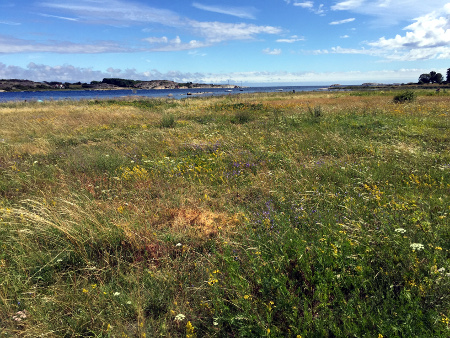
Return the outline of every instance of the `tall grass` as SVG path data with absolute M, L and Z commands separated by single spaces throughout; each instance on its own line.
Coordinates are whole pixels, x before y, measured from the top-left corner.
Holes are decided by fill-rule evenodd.
M 395 105 L 392 92 L 357 96 L 353 93 L 334 93 L 258 94 L 178 100 L 122 100 L 3 104 L 0 108 L 0 336 L 46 336 L 150 337 L 154 336 L 323 337 L 364 336 L 371 337 L 424 336 L 446 337 L 450 334 L 450 234 L 449 223 L 450 159 L 449 102 L 447 96 L 417 94 L 416 100 Z

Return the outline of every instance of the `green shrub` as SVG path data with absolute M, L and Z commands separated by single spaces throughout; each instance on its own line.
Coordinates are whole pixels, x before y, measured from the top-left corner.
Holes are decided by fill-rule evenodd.
M 319 106 L 314 106 L 312 109 L 309 105 L 308 107 L 308 112 L 310 117 L 313 122 L 318 122 L 323 115 L 323 111 L 321 107 Z
M 248 122 L 252 119 L 251 113 L 247 110 L 238 110 L 234 115 L 231 120 L 232 123 L 237 124 L 244 124 Z
M 162 118 L 160 126 L 163 128 L 172 128 L 174 127 L 176 122 L 175 121 L 175 117 L 171 114 L 164 114 Z
M 413 102 L 416 98 L 416 94 L 414 91 L 408 90 L 395 96 L 393 100 L 395 102 L 393 103 L 398 103 Z

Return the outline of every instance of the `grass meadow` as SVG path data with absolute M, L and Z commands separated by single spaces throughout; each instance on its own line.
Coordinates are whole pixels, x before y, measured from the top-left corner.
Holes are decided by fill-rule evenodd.
M 450 337 L 450 95 L 417 90 L 413 99 L 394 104 L 395 91 L 375 92 L 313 92 L 246 94 L 220 97 L 195 97 L 181 100 L 132 98 L 108 100 L 0 103 L 0 337 Z

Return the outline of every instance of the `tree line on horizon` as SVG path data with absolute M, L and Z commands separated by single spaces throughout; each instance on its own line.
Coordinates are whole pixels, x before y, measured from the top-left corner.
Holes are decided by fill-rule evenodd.
M 446 79 L 444 82 L 444 78 L 442 74 L 434 71 L 432 71 L 429 73 L 425 73 L 420 75 L 418 81 L 419 84 L 438 83 L 436 84 L 446 83 L 450 83 L 450 68 L 448 68 L 446 74 Z

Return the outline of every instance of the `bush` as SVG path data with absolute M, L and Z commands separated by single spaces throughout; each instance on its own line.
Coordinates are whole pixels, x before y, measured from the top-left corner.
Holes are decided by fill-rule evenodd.
M 238 110 L 231 119 L 231 122 L 235 124 L 244 124 L 252 120 L 252 118 L 251 113 L 247 110 Z
M 173 115 L 171 114 L 164 114 L 161 121 L 161 127 L 164 128 L 173 128 L 175 125 L 175 119 Z
M 323 111 L 321 107 L 319 106 L 314 106 L 312 109 L 309 105 L 308 108 L 308 112 L 312 122 L 319 122 L 321 118 L 322 116 L 323 118 Z
M 413 102 L 416 98 L 416 93 L 413 91 L 409 90 L 395 96 L 393 100 L 395 102 L 393 103 L 398 103 Z

